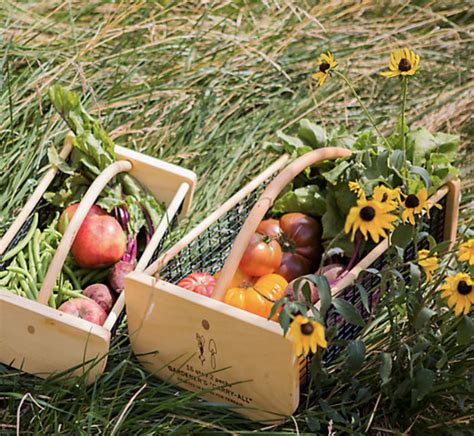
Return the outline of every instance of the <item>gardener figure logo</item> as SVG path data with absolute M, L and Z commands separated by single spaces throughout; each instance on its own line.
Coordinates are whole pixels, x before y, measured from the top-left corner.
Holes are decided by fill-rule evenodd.
M 206 359 L 204 355 L 204 351 L 205 341 L 206 343 L 204 336 L 199 334 L 200 333 L 196 333 L 196 337 L 198 345 L 199 351 L 199 355 L 198 357 L 201 362 L 201 363 L 203 366 Z

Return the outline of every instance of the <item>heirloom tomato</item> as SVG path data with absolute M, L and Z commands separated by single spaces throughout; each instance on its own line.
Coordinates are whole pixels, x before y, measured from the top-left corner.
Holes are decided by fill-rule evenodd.
M 279 268 L 282 258 L 282 252 L 279 242 L 269 236 L 255 233 L 252 237 L 250 242 L 243 255 L 239 266 L 240 270 L 246 274 L 259 277 L 265 275 L 273 273 Z
M 255 283 L 249 286 L 244 284 L 240 287 L 229 288 L 224 297 L 225 303 L 268 319 L 273 304 L 283 296 L 288 283 L 283 277 L 277 274 L 267 274 L 257 279 Z M 275 315 L 272 319 L 277 319 L 277 313 Z
M 256 231 L 273 238 L 277 238 L 280 243 L 283 253 L 281 263 L 276 272 L 284 277 L 289 281 L 306 274 L 313 272 L 318 265 L 321 259 L 322 249 L 321 239 L 322 231 L 321 226 L 319 221 L 307 215 L 300 213 L 289 213 L 282 216 L 278 221 L 274 219 L 270 219 L 262 221 Z
M 216 283 L 216 279 L 212 275 L 202 272 L 193 272 L 181 280 L 177 285 L 181 287 L 188 290 L 205 296 L 210 297 L 212 293 Z

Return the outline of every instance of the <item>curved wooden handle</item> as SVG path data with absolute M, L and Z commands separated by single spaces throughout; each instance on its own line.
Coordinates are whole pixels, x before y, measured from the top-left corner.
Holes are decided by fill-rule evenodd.
M 108 166 L 94 181 L 91 185 L 81 201 L 63 236 L 50 265 L 47 272 L 36 301 L 42 304 L 48 304 L 49 298 L 52 292 L 54 285 L 61 270 L 80 227 L 94 203 L 104 188 L 111 179 L 121 172 L 129 172 L 132 168 L 132 163 L 124 160 L 118 161 Z
M 244 252 L 259 224 L 277 197 L 282 191 L 294 178 L 308 167 L 319 162 L 327 160 L 333 160 L 342 157 L 350 156 L 352 152 L 346 149 L 334 147 L 328 147 L 312 151 L 298 158 L 288 165 L 266 188 L 257 202 L 252 209 L 237 236 L 230 253 L 225 263 L 213 292 L 212 298 L 222 300 L 229 285 L 237 269 Z

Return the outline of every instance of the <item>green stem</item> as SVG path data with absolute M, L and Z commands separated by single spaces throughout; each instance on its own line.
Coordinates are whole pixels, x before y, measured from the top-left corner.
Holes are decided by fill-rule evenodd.
M 406 145 L 405 122 L 406 105 L 407 89 L 407 78 L 405 75 L 402 80 L 402 105 L 401 124 L 402 144 L 402 148 L 404 156 L 405 164 L 404 168 L 405 172 L 404 176 L 408 181 L 408 173 L 407 154 Z
M 342 73 L 334 69 L 334 73 L 338 75 L 347 85 L 357 100 L 367 118 L 374 128 L 389 150 L 393 149 L 392 148 L 389 142 L 386 138 L 382 133 L 376 124 L 372 116 L 358 94 L 352 84 L 346 76 Z

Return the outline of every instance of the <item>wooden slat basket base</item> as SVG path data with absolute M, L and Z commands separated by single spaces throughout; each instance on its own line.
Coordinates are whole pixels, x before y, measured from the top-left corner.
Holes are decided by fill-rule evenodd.
M 124 306 L 124 293 L 120 294 L 102 327 L 54 309 L 37 301 L 30 300 L 5 291 L 0 291 L 0 361 L 5 364 L 43 378 L 64 372 L 69 376 L 84 374 L 88 383 L 92 383 L 96 376 L 102 373 L 106 364 L 106 356 L 109 350 L 112 333 L 115 329 Z M 197 178 L 194 173 L 179 167 L 122 147 L 116 147 L 117 160 L 131 163 L 129 174 L 136 178 L 159 202 L 163 202 L 167 208 L 166 212 L 137 265 L 137 270 L 144 269 L 158 250 L 171 222 L 185 215 L 189 210 Z M 31 223 L 32 215 L 58 172 L 52 168 L 43 176 L 36 189 L 11 227 L 0 241 L 0 256 L 12 248 Z M 67 136 L 62 155 L 65 159 L 71 151 L 70 140 Z
M 241 228 L 261 189 L 285 163 L 286 158 L 281 158 L 194 229 L 144 272 L 134 272 L 127 277 L 125 286 L 126 308 L 131 346 L 141 364 L 151 373 L 182 388 L 201 392 L 203 398 L 232 405 L 237 412 L 254 420 L 277 422 L 293 414 L 299 404 L 300 384 L 306 374 L 307 365 L 295 356 L 290 341 L 283 337 L 280 325 L 216 300 L 192 293 L 175 285 L 184 277 L 194 271 L 203 271 L 213 274 L 222 269 L 237 234 Z M 438 241 L 455 238 L 459 197 L 459 182 L 453 181 L 442 187 L 430 200 L 431 204 L 438 201 L 444 206 L 441 211 L 433 207 L 429 224 L 430 232 Z M 360 300 L 353 284 L 360 271 L 377 262 L 382 262 L 387 245 L 385 240 L 356 265 L 332 292 L 361 306 Z M 359 332 L 350 325 L 345 325 L 335 313 L 328 313 L 326 323 L 339 323 L 340 338 L 350 339 Z M 330 358 L 337 354 L 337 350 L 330 347 L 326 354 Z

